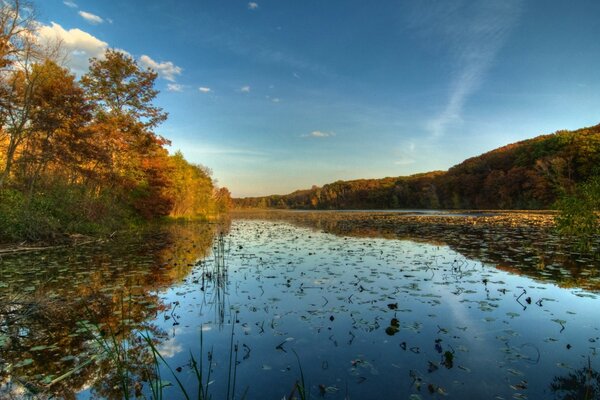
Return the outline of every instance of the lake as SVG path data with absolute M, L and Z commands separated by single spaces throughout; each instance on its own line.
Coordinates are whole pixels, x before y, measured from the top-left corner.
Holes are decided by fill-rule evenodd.
M 589 254 L 572 252 L 544 228 L 507 225 L 497 229 L 469 220 L 470 227 L 460 224 L 411 225 L 393 215 L 373 213 L 281 213 L 240 215 L 219 224 L 184 223 L 167 225 L 152 232 L 119 236 L 102 243 L 2 256 L 0 263 L 0 398 L 124 398 L 124 394 L 171 399 L 198 398 L 198 389 L 215 399 L 280 399 L 284 398 L 373 399 L 537 399 L 598 398 L 600 391 L 600 262 Z

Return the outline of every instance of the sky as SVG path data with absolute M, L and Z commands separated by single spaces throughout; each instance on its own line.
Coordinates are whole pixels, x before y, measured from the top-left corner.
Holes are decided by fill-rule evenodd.
M 68 57 L 64 63 L 78 76 L 86 71 L 89 57 L 101 57 L 106 48 L 124 49 L 143 67 L 158 71 L 156 104 L 169 113 L 169 118 L 156 132 L 172 141 L 171 151 L 181 150 L 188 161 L 208 166 L 220 186 L 228 187 L 235 197 L 281 194 L 338 180 L 400 176 L 435 170 L 445 170 L 463 160 L 513 142 L 564 129 L 574 129 L 600 124 L 600 0 L 523 0 L 379 0 L 375 2 L 348 0 L 257 0 L 253 2 L 232 0 L 34 0 L 42 38 L 60 38 Z

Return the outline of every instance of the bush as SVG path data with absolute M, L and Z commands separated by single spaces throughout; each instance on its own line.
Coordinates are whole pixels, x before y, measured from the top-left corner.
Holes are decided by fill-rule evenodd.
M 555 220 L 558 233 L 562 236 L 568 237 L 577 241 L 580 248 L 589 250 L 600 233 L 600 219 L 598 215 L 598 210 L 600 210 L 600 175 L 596 175 L 577 187 L 572 194 L 565 195 L 558 201 L 556 206 L 559 212 Z
M 79 233 L 91 235 L 109 233 L 118 229 L 129 228 L 140 225 L 139 217 L 134 212 L 109 193 L 94 194 L 82 186 L 51 185 L 46 190 L 35 193 L 30 197 L 16 189 L 5 189 L 0 192 L 0 240 L 5 241 L 27 240 L 32 241 L 59 241 L 69 234 Z

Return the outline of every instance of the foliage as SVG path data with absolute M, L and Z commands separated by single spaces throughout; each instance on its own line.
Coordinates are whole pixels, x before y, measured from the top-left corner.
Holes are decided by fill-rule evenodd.
M 3 2 L 0 11 L 0 197 L 0 240 L 37 240 L 54 239 L 68 233 L 97 233 L 168 216 L 179 218 L 202 218 L 225 211 L 230 207 L 231 200 L 227 188 L 217 189 L 207 168 L 188 163 L 180 152 L 170 156 L 165 146 L 170 142 L 154 131 L 167 117 L 167 113 L 153 103 L 158 93 L 154 86 L 158 73 L 140 68 L 132 57 L 117 50 L 107 50 L 103 57 L 90 60 L 90 70 L 79 80 L 54 60 L 56 52 L 40 48 L 35 41 L 37 24 L 31 23 L 33 7 L 18 0 Z
M 22 191 L 11 189 L 0 190 L 0 225 L 2 229 L 1 238 L 5 240 L 26 240 L 35 241 L 48 240 L 59 241 L 65 238 L 68 234 L 77 233 L 88 234 L 109 233 L 117 229 L 139 225 L 143 221 L 133 211 L 115 201 L 107 192 L 100 195 L 90 195 L 85 187 L 72 185 L 62 185 L 57 182 L 42 193 L 37 193 L 29 199 Z
M 556 218 L 556 225 L 558 232 L 562 235 L 576 239 L 582 248 L 589 248 L 593 242 L 596 235 L 600 235 L 600 218 L 598 214 L 600 210 L 600 174 L 591 178 L 577 187 L 572 194 L 566 194 L 557 202 L 557 206 L 559 213 Z
M 365 179 L 349 181 L 339 181 L 310 189 L 297 191 L 283 196 L 278 195 L 262 197 L 235 199 L 235 206 L 242 208 L 354 209 L 425 208 L 465 209 L 531 209 L 550 208 L 563 193 L 593 175 L 595 166 L 600 164 L 600 125 L 573 131 L 561 131 L 508 145 L 466 160 L 445 172 L 437 171 L 405 177 L 389 177 L 381 179 Z

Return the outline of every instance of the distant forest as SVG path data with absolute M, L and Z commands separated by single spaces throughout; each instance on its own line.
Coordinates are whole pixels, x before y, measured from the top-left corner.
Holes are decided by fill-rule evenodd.
M 238 208 L 323 209 L 395 209 L 399 208 L 452 209 L 550 209 L 561 194 L 571 192 L 576 185 L 600 173 L 600 125 L 573 131 L 561 131 L 508 145 L 466 160 L 446 171 L 436 171 L 404 177 L 389 177 L 381 179 L 363 179 L 348 181 L 339 181 L 305 190 L 299 190 L 289 194 L 234 199 L 234 205 Z

